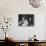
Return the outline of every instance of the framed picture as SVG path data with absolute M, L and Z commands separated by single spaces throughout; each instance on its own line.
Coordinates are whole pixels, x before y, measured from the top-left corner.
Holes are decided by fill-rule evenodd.
M 19 14 L 18 17 L 18 25 L 21 26 L 34 26 L 34 14 Z

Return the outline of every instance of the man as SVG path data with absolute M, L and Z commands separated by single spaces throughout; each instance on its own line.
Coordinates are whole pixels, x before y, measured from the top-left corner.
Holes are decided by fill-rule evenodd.
M 28 26 L 28 19 L 27 19 L 24 17 L 23 16 L 21 21 L 19 21 L 19 25 L 22 26 Z

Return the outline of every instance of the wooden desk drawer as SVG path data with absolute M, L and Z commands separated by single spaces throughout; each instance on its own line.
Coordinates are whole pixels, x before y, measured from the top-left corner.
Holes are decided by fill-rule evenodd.
M 16 43 L 16 46 L 28 46 L 28 43 Z
M 28 43 L 24 43 L 24 46 L 28 46 Z
M 46 46 L 46 43 L 43 43 L 43 46 Z
M 46 43 L 39 43 L 38 46 L 46 46 Z
M 43 46 L 43 44 L 38 44 L 38 46 Z

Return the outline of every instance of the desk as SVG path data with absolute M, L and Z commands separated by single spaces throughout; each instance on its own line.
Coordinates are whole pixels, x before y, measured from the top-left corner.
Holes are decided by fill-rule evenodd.
M 25 44 L 22 46 L 46 46 L 46 40 L 35 41 L 23 40 L 16 40 L 10 41 L 10 40 L 6 43 L 17 45 L 15 46 L 20 46 L 20 44 Z
M 25 46 L 46 46 L 46 40 L 35 41 L 23 40 L 18 40 L 13 42 L 17 43 L 16 44 L 16 46 L 21 46 L 19 45 L 23 43 L 24 45 Z

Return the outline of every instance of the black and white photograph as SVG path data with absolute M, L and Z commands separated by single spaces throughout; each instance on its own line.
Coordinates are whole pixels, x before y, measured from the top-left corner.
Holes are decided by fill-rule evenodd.
M 34 26 L 34 14 L 19 14 L 18 17 L 18 22 L 19 26 Z

